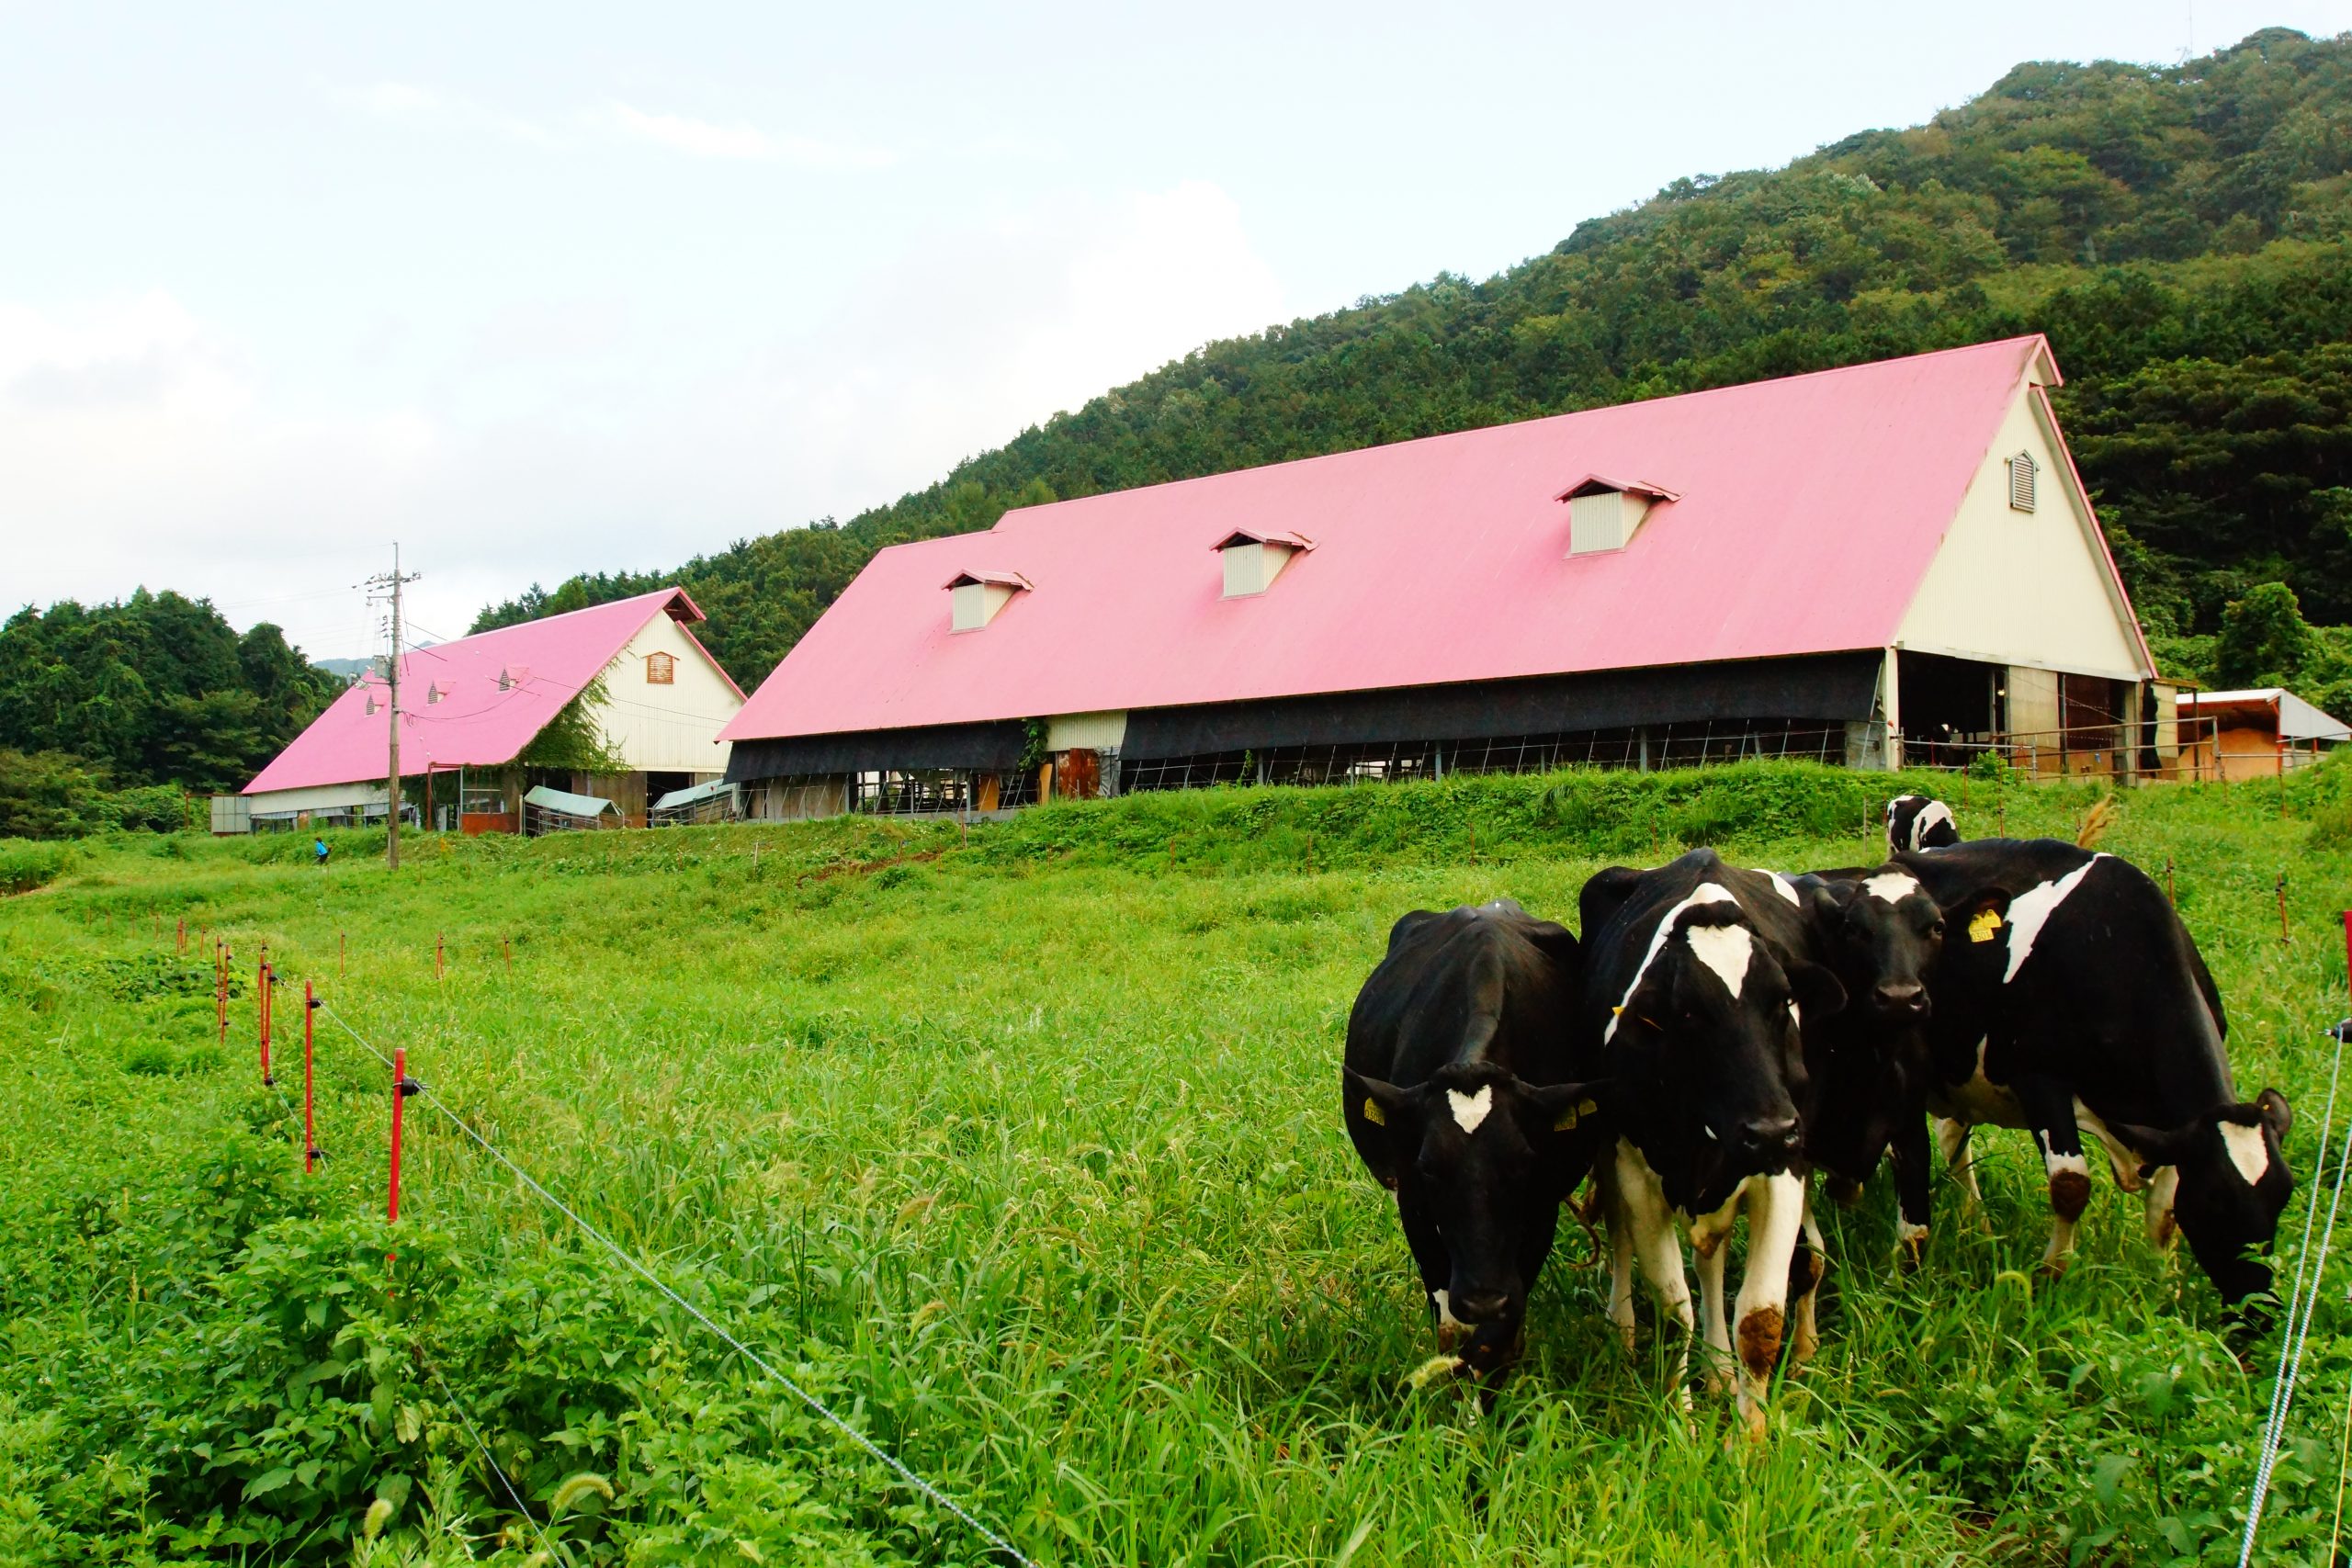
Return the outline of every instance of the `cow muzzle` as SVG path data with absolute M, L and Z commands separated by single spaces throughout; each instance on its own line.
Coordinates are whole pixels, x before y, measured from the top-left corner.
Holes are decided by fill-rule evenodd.
M 1883 1018 L 1900 1020 L 1915 1020 L 1926 1017 L 1929 1011 L 1929 1000 L 1924 986 L 1917 982 L 1879 984 L 1871 994 L 1873 1010 Z
M 1744 1158 L 1751 1160 L 1784 1159 L 1796 1152 L 1801 1141 L 1800 1126 L 1796 1116 L 1781 1116 L 1744 1120 L 1736 1128 L 1736 1147 Z

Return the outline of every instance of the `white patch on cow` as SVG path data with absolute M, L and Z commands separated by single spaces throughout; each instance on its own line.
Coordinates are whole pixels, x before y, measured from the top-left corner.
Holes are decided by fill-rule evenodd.
M 2258 1182 L 2269 1169 L 2270 1158 L 2263 1130 L 2260 1126 L 2246 1126 L 2223 1120 L 2219 1126 L 2228 1155 L 2243 1178 L 2250 1186 Z
M 1792 998 L 1789 1004 L 1789 1010 L 1792 1026 L 1802 1030 L 1801 1010 L 1799 1004 Z
M 1662 1317 L 1670 1317 L 1684 1332 L 1685 1339 L 1676 1345 L 1669 1386 L 1680 1389 L 1687 1363 L 1687 1338 L 1696 1324 L 1672 1213 L 1664 1197 L 1662 1182 L 1636 1145 L 1621 1137 L 1606 1174 L 1604 1196 L 1609 1204 L 1612 1253 L 1611 1316 L 1630 1350 L 1634 1322 L 1631 1298 L 1632 1264 L 1636 1262 L 1657 1298 Z M 1687 1390 L 1681 1399 L 1688 1409 Z
M 1775 871 L 1768 871 L 1763 874 L 1770 878 L 1776 891 L 1791 905 L 1802 908 L 1802 898 L 1789 878 Z
M 1794 1247 L 1805 1216 L 1805 1185 L 1799 1177 L 1784 1172 L 1759 1179 L 1749 1194 L 1747 1258 L 1734 1313 L 1743 1347 L 1747 1343 L 1747 1325 L 1760 1313 L 1769 1312 L 1781 1318 L 1788 1303 L 1789 1272 Z M 1751 1438 L 1763 1436 L 1770 1367 L 1742 1362 L 1738 1388 L 1738 1405 Z
M 1931 1087 L 1928 1096 L 1928 1109 L 1934 1116 L 1966 1124 L 1984 1124 L 2018 1128 L 2028 1125 L 2022 1109 L 2011 1089 L 1988 1080 L 1984 1065 L 1990 1040 L 1981 1038 L 1976 1053 L 1976 1064 L 1971 1077 L 1962 1085 Z
M 1928 832 L 1939 823 L 1954 823 L 1952 813 L 1943 802 L 1930 800 L 1913 820 L 1910 830 L 1910 849 L 1916 852 L 1925 849 L 1923 841 Z
M 2012 982 L 2030 955 L 2042 928 L 2060 905 L 2079 886 L 2092 866 L 2108 856 L 2098 853 L 2062 878 L 2038 885 L 2012 900 L 2007 918 L 2008 960 L 2003 984 Z
M 1722 980 L 1735 1000 L 1740 997 L 1753 954 L 1753 935 L 1745 925 L 1690 927 L 1684 931 L 1686 940 L 1694 955 Z
M 2088 1166 L 2081 1153 L 2059 1154 L 2053 1152 L 2050 1137 L 2045 1132 L 2038 1132 L 2034 1134 L 2043 1155 L 2047 1177 L 2053 1179 L 2060 1175 L 2070 1172 L 2088 1178 Z
M 1465 1134 L 1475 1134 L 1491 1111 L 1493 1104 L 1493 1089 L 1490 1084 L 1479 1088 L 1475 1093 L 1466 1095 L 1451 1088 L 1446 1091 L 1449 1107 L 1454 1120 Z
M 1604 1043 L 1612 1039 L 1622 1017 L 1624 1007 L 1630 1004 L 1650 965 L 1673 933 L 1676 921 L 1687 910 L 1708 903 L 1736 903 L 1733 895 L 1719 884 L 1710 882 L 1702 884 L 1666 912 L 1657 925 L 1642 960 L 1603 1032 Z
M 2177 1221 L 2174 1213 L 2178 1175 L 2177 1168 L 2165 1167 L 2157 1168 L 2148 1182 L 2143 1199 L 2145 1228 L 2150 1241 L 2160 1247 L 2172 1246 L 2177 1235 Z
M 1742 1201 L 1756 1184 L 1766 1179 L 1757 1174 L 1743 1179 L 1716 1211 L 1700 1215 L 1679 1214 L 1686 1224 L 1694 1248 L 1702 1252 L 1712 1252 L 1721 1246 L 1738 1217 Z
M 1929 1234 L 1928 1225 L 1899 1220 L 1897 1226 L 1898 1242 L 1906 1246 L 1917 1247 L 1924 1246 Z
M 1899 872 L 1883 872 L 1863 880 L 1862 886 L 1869 896 L 1889 905 L 1896 904 L 1903 898 L 1921 890 L 1919 883 L 1907 874 Z
M 1439 1289 L 1430 1292 L 1430 1296 L 1439 1314 L 1441 1327 L 1451 1328 L 1464 1328 L 1469 1326 L 1454 1317 L 1450 1309 L 1450 1293 L 1448 1290 Z

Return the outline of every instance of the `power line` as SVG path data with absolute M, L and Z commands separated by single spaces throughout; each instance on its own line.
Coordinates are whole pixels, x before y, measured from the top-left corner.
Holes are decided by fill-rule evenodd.
M 797 1397 L 804 1405 L 923 1496 L 957 1519 L 1021 1568 L 1038 1568 L 1035 1562 L 939 1488 L 883 1449 L 795 1381 L 779 1371 L 659 1278 L 649 1268 L 563 1202 L 440 1100 L 428 1086 L 420 1084 L 417 1090 L 424 1100 L 545 1201 L 623 1264 L 748 1361 Z M 392 1061 L 322 1001 L 321 1010 L 389 1068 Z

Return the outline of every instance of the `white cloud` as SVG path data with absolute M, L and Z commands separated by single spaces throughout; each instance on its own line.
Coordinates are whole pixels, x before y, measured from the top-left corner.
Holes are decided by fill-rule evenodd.
M 895 161 L 894 155 L 885 151 L 836 143 L 801 136 L 773 136 L 748 124 L 726 126 L 680 116 L 645 111 L 626 103 L 615 102 L 606 109 L 606 121 L 621 134 L 700 158 L 786 162 L 802 167 L 880 167 Z
M 370 618 L 356 596 L 334 592 L 375 567 L 394 536 L 424 580 L 416 589 L 415 618 L 436 634 L 458 634 L 482 602 L 578 571 L 670 565 L 737 538 L 886 502 L 941 476 L 954 462 L 1215 337 L 1255 330 L 1284 315 L 1280 288 L 1250 244 L 1237 204 L 1216 186 L 1191 184 L 1083 208 L 1055 201 L 983 231 L 929 233 L 862 283 L 817 332 L 753 344 L 720 372 L 685 380 L 642 372 L 662 334 L 630 331 L 626 305 L 519 300 L 450 349 L 441 373 L 460 396 L 497 377 L 496 413 L 464 417 L 435 405 L 333 411 L 273 393 L 270 370 L 165 294 L 94 301 L 69 312 L 0 303 L 0 499 L 10 547 L 0 578 L 0 614 L 27 600 L 117 596 L 141 583 L 211 594 L 239 624 L 274 617 L 317 656 L 363 650 Z

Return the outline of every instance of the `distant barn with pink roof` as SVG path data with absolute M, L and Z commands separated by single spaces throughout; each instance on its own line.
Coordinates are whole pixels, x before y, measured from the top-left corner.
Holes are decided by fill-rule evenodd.
M 1876 767 L 2016 742 L 2018 756 L 2101 755 L 2123 771 L 2149 765 L 2172 714 L 2045 391 L 2060 378 L 2046 341 L 2033 336 L 1568 414 L 1016 510 L 984 531 L 881 550 L 728 725 L 729 778 L 751 787 L 761 813 L 1001 808 L 1048 790 L 1081 795 L 1221 782 L 1389 778 L 1572 764 L 1663 765 L 1763 754 Z
M 641 820 L 651 799 L 723 777 L 729 751 L 719 733 L 743 705 L 743 694 L 692 632 L 705 616 L 685 591 L 674 587 L 403 652 L 400 680 L 401 769 L 408 802 L 452 823 L 462 814 L 473 828 L 516 826 L 524 793 L 537 785 L 609 799 L 624 818 Z M 363 820 L 387 814 L 390 727 L 394 721 L 388 682 L 372 672 L 358 679 L 243 791 L 255 825 Z M 590 773 L 533 750 L 567 707 L 615 768 Z

